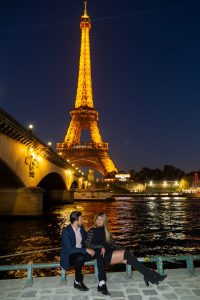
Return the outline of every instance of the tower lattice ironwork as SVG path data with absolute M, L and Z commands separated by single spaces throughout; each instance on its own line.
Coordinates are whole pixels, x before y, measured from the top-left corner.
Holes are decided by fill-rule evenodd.
M 70 112 L 71 120 L 65 137 L 63 143 L 57 143 L 57 151 L 64 159 L 68 159 L 79 167 L 88 166 L 86 167 L 91 167 L 97 170 L 105 176 L 108 176 L 118 172 L 108 153 L 108 143 L 104 143 L 100 134 L 97 122 L 98 122 L 98 113 L 94 108 L 92 86 L 90 50 L 90 33 L 91 25 L 90 18 L 87 13 L 87 1 L 84 1 L 84 13 L 81 19 L 80 25 L 81 33 L 81 42 L 80 57 L 78 81 L 77 91 L 75 103 L 75 108 Z M 88 130 L 90 134 L 90 142 L 81 143 L 81 136 L 82 130 Z

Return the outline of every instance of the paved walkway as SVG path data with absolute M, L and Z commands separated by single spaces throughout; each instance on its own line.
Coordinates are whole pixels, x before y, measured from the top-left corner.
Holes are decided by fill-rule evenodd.
M 20 299 L 37 300 L 100 300 L 104 299 L 119 300 L 168 300 L 174 299 L 189 300 L 200 300 L 200 268 L 197 268 L 194 276 L 190 276 L 186 273 L 186 269 L 166 270 L 167 278 L 164 282 L 161 282 L 158 286 L 152 285 L 146 287 L 141 276 L 138 272 L 134 272 L 134 279 L 126 279 L 126 274 L 117 272 L 113 273 L 108 273 L 108 288 L 111 294 L 110 296 L 104 296 L 97 291 L 97 281 L 93 274 L 85 275 L 85 284 L 91 289 L 87 292 L 81 292 L 73 288 L 73 284 L 74 276 L 68 276 L 65 284 L 60 283 L 60 277 L 56 277 L 34 278 L 34 282 L 32 288 L 25 288 L 25 279 L 0 280 L 0 300 L 16 300 Z

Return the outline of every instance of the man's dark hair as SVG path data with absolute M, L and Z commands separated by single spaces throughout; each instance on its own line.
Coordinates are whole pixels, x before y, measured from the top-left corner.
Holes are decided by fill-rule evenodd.
M 70 222 L 73 223 L 74 223 L 74 221 L 78 220 L 78 218 L 83 214 L 79 211 L 73 211 L 70 215 Z

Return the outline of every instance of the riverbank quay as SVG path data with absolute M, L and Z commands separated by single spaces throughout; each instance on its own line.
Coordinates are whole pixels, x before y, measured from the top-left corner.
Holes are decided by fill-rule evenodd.
M 127 279 L 127 274 L 124 272 L 112 272 L 107 274 L 107 284 L 110 292 L 110 296 L 104 296 L 97 291 L 98 282 L 94 274 L 86 274 L 84 278 L 84 282 L 90 290 L 86 292 L 81 292 L 73 287 L 74 275 L 68 275 L 66 282 L 61 282 L 60 276 L 52 277 L 38 277 L 34 278 L 33 283 L 31 287 L 26 287 L 26 279 L 18 279 L 0 280 L 0 300 L 15 300 L 19 299 L 40 300 L 101 300 L 105 299 L 128 300 L 170 300 L 174 299 L 183 300 L 200 300 L 200 268 L 196 268 L 193 275 L 189 274 L 186 269 L 166 269 L 164 273 L 168 275 L 166 279 L 158 285 L 154 285 L 146 286 L 140 273 L 136 271 L 133 272 L 133 278 Z

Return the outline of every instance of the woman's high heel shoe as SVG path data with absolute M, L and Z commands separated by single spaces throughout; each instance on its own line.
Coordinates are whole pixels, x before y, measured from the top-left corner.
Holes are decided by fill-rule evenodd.
M 168 275 L 160 275 L 161 277 L 159 280 L 159 281 L 163 281 L 167 276 Z
M 163 281 L 167 276 L 168 275 L 161 275 L 158 273 L 154 271 L 151 271 L 149 272 L 144 275 L 144 279 L 146 286 L 149 286 L 149 282 L 153 284 L 154 284 L 158 285 L 159 283 L 159 281 Z
M 146 286 L 149 286 L 149 282 L 147 281 L 145 281 Z

